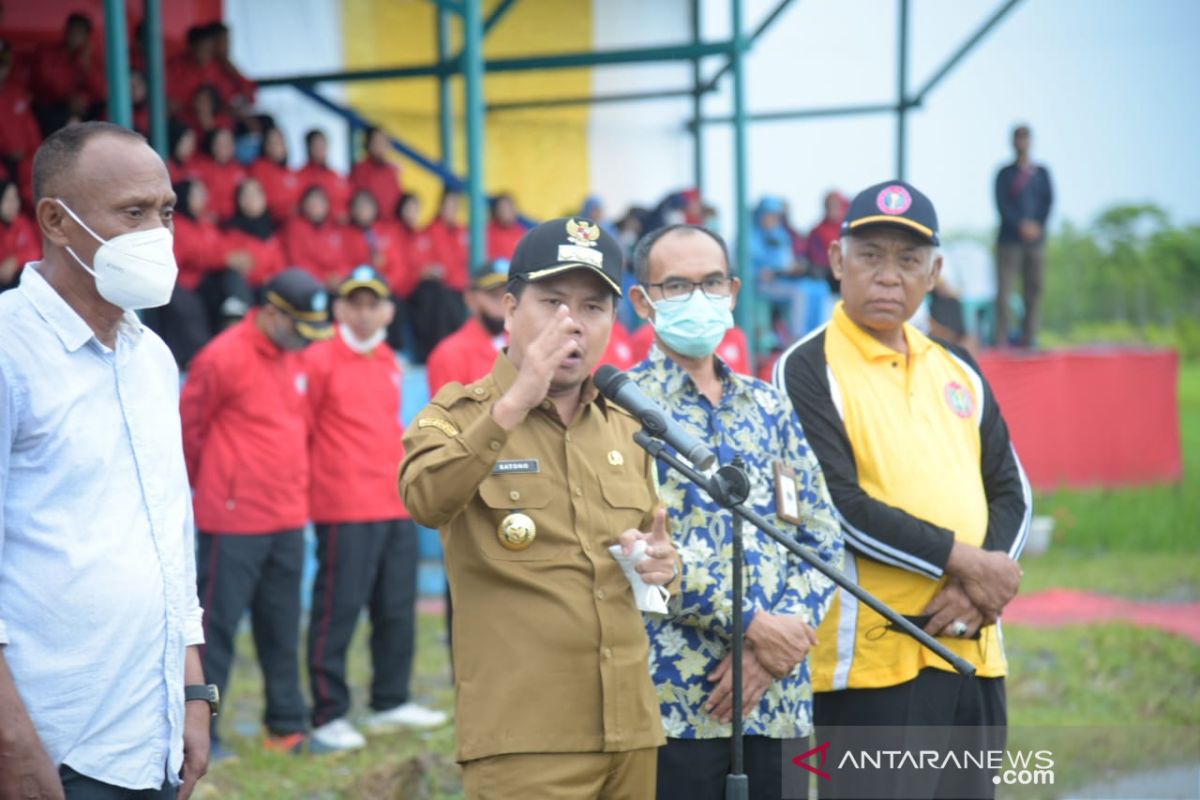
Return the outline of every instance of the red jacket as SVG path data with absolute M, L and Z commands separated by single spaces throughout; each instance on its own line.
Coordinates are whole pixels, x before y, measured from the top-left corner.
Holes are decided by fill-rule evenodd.
M 289 265 L 302 267 L 323 282 L 343 278 L 355 265 L 345 250 L 346 237 L 340 225 L 329 219 L 318 227 L 304 217 L 295 217 L 285 226 L 282 237 L 283 249 Z
M 248 173 L 242 165 L 235 161 L 220 163 L 206 155 L 196 156 L 193 170 L 197 178 L 205 185 L 209 193 L 208 208 L 221 220 L 227 220 L 236 213 L 236 192 L 240 183 L 248 177 Z
M 296 214 L 302 189 L 299 176 L 296 171 L 261 157 L 249 166 L 249 175 L 259 181 L 263 188 L 267 198 L 268 211 L 275 220 L 281 222 L 289 219 Z
M 735 327 L 726 332 L 725 336 L 715 352 L 735 373 L 751 375 L 746 334 L 739 328 Z M 629 338 L 635 354 L 635 363 L 639 363 L 647 357 L 655 340 L 654 328 L 648 323 L 638 328 Z
M 439 264 L 444 268 L 443 282 L 446 286 L 460 292 L 466 290 L 469 278 L 468 261 L 469 253 L 466 227 L 448 224 L 438 217 L 425 230 L 429 243 L 429 263 Z
M 179 162 L 173 157 L 166 160 L 166 164 L 171 182 L 175 184 L 196 178 L 199 174 L 195 168 L 197 158 L 193 157 L 183 162 Z
M 387 223 L 377 223 L 369 228 L 363 229 L 353 225 L 344 226 L 346 259 L 355 266 L 366 264 L 373 266 L 384 276 L 393 292 L 400 294 L 400 287 L 408 287 L 408 262 L 405 245 L 395 226 Z
M 488 260 L 499 259 L 511 259 L 519 242 L 527 231 L 521 224 L 515 224 L 508 226 L 503 226 L 491 220 L 487 227 L 487 256 Z
M 339 221 L 344 221 L 347 216 L 350 197 L 352 193 L 349 181 L 341 174 L 325 166 L 309 163 L 297 172 L 301 196 L 311 186 L 320 186 L 325 192 L 329 200 L 331 217 Z
M 377 201 L 381 220 L 394 220 L 396 204 L 402 192 L 402 185 L 399 167 L 391 162 L 379 162 L 369 157 L 353 166 L 349 180 L 353 190 L 365 189 L 371 193 Z
M 174 250 L 179 271 L 178 284 L 193 291 L 208 272 L 226 269 L 227 247 L 225 236 L 217 225 L 208 218 L 190 219 L 178 213 L 174 218 Z
M 167 79 L 166 94 L 171 101 L 182 108 L 190 107 L 194 95 L 203 85 L 211 85 L 221 93 L 220 84 L 219 66 L 214 59 L 204 65 L 198 64 L 189 53 L 184 52 L 168 60 L 166 66 L 166 75 Z
M 24 87 L 16 83 L 10 75 L 0 86 L 0 119 L 4 120 L 0 127 L 0 156 L 11 157 L 19 152 L 23 158 L 32 158 L 41 141 L 41 133 L 33 113 L 29 96 Z
M 30 81 L 30 94 L 42 103 L 61 103 L 76 95 L 82 95 L 89 105 L 102 101 L 107 97 L 106 75 L 104 60 L 98 56 L 98 49 L 94 44 L 91 63 L 86 68 L 81 64 L 79 57 L 68 52 L 62 43 L 43 46 L 35 54 Z
M 308 400 L 314 425 L 309 441 L 311 463 L 310 514 L 315 523 L 366 522 L 410 518 L 398 493 L 397 473 L 404 456 L 400 418 L 402 375 L 391 349 L 384 343 L 365 355 L 350 349 L 340 334 L 329 340 L 313 344 L 302 353 L 308 380 Z
M 254 265 L 245 278 L 253 286 L 258 287 L 289 265 L 284 255 L 283 247 L 278 236 L 273 235 L 264 240 L 237 229 L 228 229 L 224 232 L 226 253 L 231 254 L 236 251 L 247 251 L 254 260 Z
M 397 243 L 397 264 L 389 269 L 388 278 L 393 292 L 400 297 L 407 298 L 420 282 L 421 272 L 432 262 L 432 243 L 425 230 L 412 230 L 400 221 L 390 222 L 390 230 Z
M 306 395 L 307 382 L 299 354 L 281 350 L 256 327 L 256 309 L 241 322 L 223 332 L 202 349 L 193 360 L 180 399 L 185 457 L 194 494 L 195 520 L 199 529 L 213 533 L 244 534 L 266 533 L 303 528 L 308 519 L 308 413 Z
M 40 231 L 30 218 L 22 214 L 18 214 L 12 223 L 7 225 L 0 221 L 0 261 L 12 256 L 16 258 L 18 266 L 18 275 L 22 266 L 27 263 L 40 260 L 42 256 L 42 241 Z
M 435 395 L 446 383 L 455 382 L 469 384 L 487 375 L 491 370 L 499 351 L 492 337 L 477 318 L 472 316 L 455 332 L 440 342 L 427 358 L 427 379 L 431 396 Z
M 638 363 L 640 359 L 635 356 L 635 349 L 631 341 L 631 335 L 625 327 L 618 321 L 614 320 L 613 326 L 608 345 L 597 366 L 611 365 L 623 371 L 629 369 Z

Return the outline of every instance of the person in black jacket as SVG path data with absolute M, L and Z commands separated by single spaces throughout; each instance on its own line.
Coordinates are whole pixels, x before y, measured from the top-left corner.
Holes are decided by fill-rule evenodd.
M 1030 157 L 1031 132 L 1028 126 L 1022 125 L 1014 129 L 1012 140 L 1017 159 L 997 172 L 995 184 L 995 194 L 1000 220 L 997 249 L 997 272 L 996 343 L 1001 346 L 1009 343 L 1009 302 L 1016 276 L 1020 274 L 1023 287 L 1024 311 L 1020 346 L 1034 347 L 1038 330 L 1044 261 L 1045 227 L 1053 202 L 1053 191 L 1049 172 L 1044 166 L 1033 163 Z

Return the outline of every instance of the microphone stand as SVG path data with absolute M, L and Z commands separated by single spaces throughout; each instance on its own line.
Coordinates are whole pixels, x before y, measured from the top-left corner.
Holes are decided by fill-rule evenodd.
M 652 456 L 700 487 L 717 503 L 732 512 L 734 525 L 733 534 L 732 678 L 733 682 L 733 713 L 731 747 L 731 769 L 726 782 L 726 800 L 748 800 L 748 778 L 743 772 L 743 724 L 742 703 L 743 633 L 742 629 L 743 559 L 742 523 L 748 522 L 886 619 L 893 625 L 951 664 L 958 673 L 968 677 L 975 673 L 974 666 L 845 576 L 840 570 L 830 566 L 769 523 L 762 515 L 743 505 L 749 494 L 750 482 L 739 455 L 731 465 L 723 467 L 710 479 L 668 450 L 666 443 L 653 436 L 658 426 L 650 424 L 634 435 L 634 441 Z

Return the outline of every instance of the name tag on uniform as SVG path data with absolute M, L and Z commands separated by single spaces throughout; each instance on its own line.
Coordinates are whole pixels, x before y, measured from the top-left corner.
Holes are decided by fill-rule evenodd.
M 799 494 L 800 489 L 798 478 L 795 472 L 780 461 L 776 461 L 774 465 L 776 480 L 776 499 L 777 507 L 776 514 L 778 519 L 798 525 L 803 524 L 801 516 Z
M 492 471 L 492 474 L 531 474 L 540 472 L 540 463 L 538 459 L 520 459 L 518 460 L 503 460 L 497 461 Z

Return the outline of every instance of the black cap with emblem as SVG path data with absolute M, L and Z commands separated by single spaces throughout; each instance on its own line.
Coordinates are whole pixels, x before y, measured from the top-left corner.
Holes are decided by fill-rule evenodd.
M 323 285 L 314 277 L 301 268 L 293 267 L 284 270 L 270 279 L 263 288 L 265 302 L 276 307 L 295 321 L 297 331 L 308 340 L 319 340 L 329 338 L 333 334 L 329 317 L 329 296 Z
M 939 246 L 938 221 L 935 209 L 929 198 L 909 183 L 893 180 L 874 185 L 862 191 L 852 200 L 841 228 L 842 235 L 851 234 L 855 231 L 870 226 L 885 225 L 907 229 L 935 246 Z
M 591 220 L 583 217 L 563 217 L 543 222 L 525 234 L 517 246 L 508 270 L 509 281 L 521 279 L 533 282 L 551 277 L 576 269 L 588 269 L 601 276 L 616 295 L 621 296 L 621 276 L 623 265 L 623 253 L 616 239 Z

